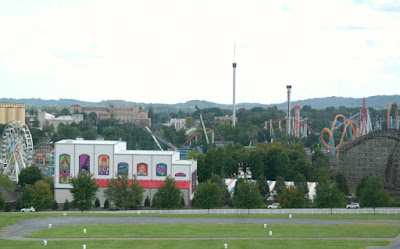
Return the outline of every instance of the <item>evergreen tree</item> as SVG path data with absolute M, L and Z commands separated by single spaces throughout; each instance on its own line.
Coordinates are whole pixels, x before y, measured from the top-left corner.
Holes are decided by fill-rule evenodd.
M 275 190 L 277 195 L 279 196 L 283 191 L 284 188 L 286 187 L 285 182 L 283 177 L 279 176 L 276 179 L 275 187 L 274 190 Z
M 158 189 L 153 198 L 153 202 L 152 203 L 154 207 L 161 209 L 173 209 L 180 208 L 182 207 L 181 200 L 181 196 L 183 195 L 179 187 L 176 186 L 175 181 L 174 179 L 169 176 L 168 175 L 165 179 L 164 184 Z
M 339 188 L 342 192 L 344 195 L 348 195 L 350 191 L 349 190 L 349 185 L 345 176 L 343 172 L 338 172 L 335 178 Z
M 97 196 L 95 202 L 95 207 L 100 207 L 100 202 Z
M 52 206 L 52 210 L 57 210 L 58 208 L 58 204 L 54 199 Z
M 294 184 L 298 191 L 300 191 L 303 195 L 303 196 L 308 193 L 308 185 L 306 179 L 304 175 L 300 173 L 298 173 L 294 179 Z
M 263 176 L 265 175 L 260 175 L 257 179 L 257 184 L 260 192 L 263 197 L 264 198 L 268 195 L 270 191 L 267 179 Z
M 211 183 L 216 183 L 220 188 L 222 192 L 223 200 L 223 205 L 230 205 L 231 203 L 231 195 L 226 184 L 222 178 L 221 178 L 216 174 L 212 174 L 210 179 Z
M 10 207 L 9 203 L 5 203 L 4 211 L 6 212 L 10 212 L 11 211 L 11 207 Z
M 73 197 L 73 206 L 78 209 L 82 211 L 91 209 L 97 193 L 98 189 L 99 188 L 97 184 L 94 180 L 91 174 L 80 172 L 77 177 L 71 178 L 71 182 L 72 188 L 70 191 Z
M 106 199 L 104 203 L 104 208 L 109 208 L 110 206 L 108 199 Z
M 0 192 L 0 210 L 4 209 L 6 204 L 5 200 L 2 195 L 2 192 Z
M 67 198 L 64 203 L 63 211 L 64 209 L 64 211 L 68 211 L 70 208 L 70 203 Z
M 144 206 L 149 207 L 150 205 L 150 201 L 149 196 L 146 196 L 145 203 L 144 201 Z

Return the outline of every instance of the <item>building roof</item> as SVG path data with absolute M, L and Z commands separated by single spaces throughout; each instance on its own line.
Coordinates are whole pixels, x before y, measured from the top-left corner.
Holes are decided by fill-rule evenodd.
M 176 160 L 178 161 L 174 161 L 173 164 L 176 165 L 186 165 L 190 164 L 195 160 Z
M 133 155 L 131 154 L 138 155 L 152 155 L 171 156 L 175 154 L 176 153 L 180 153 L 177 151 L 162 151 L 144 150 L 121 150 L 117 152 L 114 154 L 127 155 Z
M 126 142 L 118 141 L 112 141 L 94 140 L 80 140 L 64 139 L 66 140 L 61 140 L 55 143 L 58 144 L 71 144 L 88 145 L 114 145 L 120 143 L 124 143 Z

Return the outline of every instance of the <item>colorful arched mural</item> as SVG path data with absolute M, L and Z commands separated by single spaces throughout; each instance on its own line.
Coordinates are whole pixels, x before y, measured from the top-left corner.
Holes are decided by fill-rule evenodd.
M 91 173 L 90 172 L 90 156 L 86 154 L 83 154 L 79 156 L 79 172 Z
M 66 154 L 61 154 L 59 160 L 59 183 L 68 184 L 70 181 L 70 155 Z
M 99 163 L 98 174 L 101 175 L 109 175 L 109 156 L 105 155 L 101 155 L 99 156 L 98 165 Z
M 148 165 L 145 163 L 141 163 L 137 164 L 137 176 L 148 176 Z
M 128 174 L 128 167 L 129 167 L 128 163 L 122 162 L 120 163 L 118 163 L 118 176 L 120 176 L 125 173 Z
M 163 163 L 160 163 L 156 165 L 156 176 L 166 176 L 167 174 L 167 165 Z

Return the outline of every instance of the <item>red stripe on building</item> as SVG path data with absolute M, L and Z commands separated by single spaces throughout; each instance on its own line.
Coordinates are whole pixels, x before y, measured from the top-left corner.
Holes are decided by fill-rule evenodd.
M 156 189 L 160 187 L 164 184 L 164 181 L 145 180 L 141 181 L 139 181 L 139 184 L 143 186 L 145 187 L 143 188 L 149 188 Z M 191 183 L 190 185 L 190 181 L 175 181 L 175 183 L 179 188 L 184 189 L 190 189 Z M 100 186 L 98 187 L 107 187 L 108 179 L 96 179 L 96 183 Z M 133 180 L 128 181 L 131 183 L 132 181 Z

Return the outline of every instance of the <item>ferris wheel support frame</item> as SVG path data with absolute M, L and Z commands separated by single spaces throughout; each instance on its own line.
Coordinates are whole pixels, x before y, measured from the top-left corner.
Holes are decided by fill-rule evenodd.
M 30 165 L 32 161 L 33 151 L 33 143 L 32 136 L 27 125 L 19 121 L 11 121 L 5 126 L 1 139 L 1 156 L 0 158 L 3 165 L 3 175 L 9 177 L 13 181 L 19 182 L 18 176 L 21 170 Z

